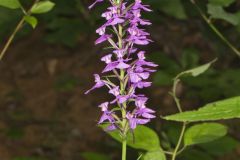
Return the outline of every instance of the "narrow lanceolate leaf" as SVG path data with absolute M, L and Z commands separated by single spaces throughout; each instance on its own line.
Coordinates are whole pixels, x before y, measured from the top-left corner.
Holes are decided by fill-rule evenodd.
M 240 23 L 239 20 L 239 16 L 237 14 L 229 13 L 227 11 L 226 12 L 222 6 L 221 6 L 210 4 L 208 4 L 207 7 L 208 8 L 208 12 L 211 16 L 211 18 L 216 19 L 221 19 L 226 21 L 234 25 L 238 25 Z
M 45 1 L 41 1 L 37 3 L 32 7 L 31 12 L 31 13 L 36 14 L 40 14 L 48 12 L 53 9 L 53 7 L 56 5 L 52 2 L 47 0 Z
M 191 127 L 187 130 L 184 136 L 184 145 L 187 146 L 197 144 L 210 142 L 220 138 L 226 135 L 227 133 L 227 127 L 221 124 L 217 123 L 204 123 L 202 124 L 198 124 Z
M 177 77 L 180 78 L 181 76 L 190 75 L 194 77 L 196 77 L 205 72 L 209 69 L 209 68 L 217 59 L 214 60 L 208 63 L 198 67 L 185 71 L 179 74 Z
M 189 122 L 204 121 L 208 121 L 225 119 L 240 118 L 240 96 L 238 97 L 236 97 L 220 101 L 208 104 L 205 106 L 199 109 L 200 110 L 184 112 L 168 116 L 164 117 L 164 119 L 169 120 L 183 122 Z
M 38 22 L 39 21 L 35 18 L 37 17 L 31 16 L 25 16 L 24 18 L 25 22 L 26 22 L 31 25 L 33 29 L 37 26 Z
M 127 145 L 131 146 L 132 148 L 146 150 L 146 151 L 150 151 L 161 150 L 160 146 L 160 142 L 157 134 L 151 129 L 145 126 L 138 126 L 134 131 L 134 133 L 133 134 L 129 133 L 127 137 Z M 121 136 L 120 136 L 118 131 L 113 131 L 115 132 L 108 132 L 109 135 L 116 140 L 120 142 L 122 142 L 122 140 Z
M 166 160 L 166 157 L 164 153 L 160 150 L 156 151 L 150 151 L 146 153 L 143 157 L 143 160 Z
M 19 1 L 20 0 L 0 0 L 0 6 L 6 7 L 12 9 L 16 9 L 21 7 L 21 5 Z

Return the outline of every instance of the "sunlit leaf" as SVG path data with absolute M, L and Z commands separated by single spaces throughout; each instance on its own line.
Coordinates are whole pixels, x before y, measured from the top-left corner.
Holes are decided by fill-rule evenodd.
M 31 25 L 33 29 L 37 26 L 38 22 L 39 21 L 35 18 L 37 17 L 31 16 L 25 16 L 24 19 L 27 23 Z
M 142 149 L 148 151 L 154 151 L 160 149 L 160 143 L 158 135 L 151 129 L 145 126 L 138 126 L 134 131 L 134 135 L 131 134 L 130 131 L 127 137 L 127 144 L 132 147 L 136 149 Z M 120 142 L 122 141 L 122 139 L 117 130 L 113 132 L 108 132 L 108 134 L 116 140 Z M 134 139 L 133 137 L 134 136 Z
M 16 9 L 21 7 L 21 5 L 19 1 L 20 0 L 0 0 L 0 6 L 6 7 L 12 9 Z
M 231 4 L 237 0 L 209 0 L 209 3 L 216 5 L 227 7 Z
M 220 19 L 224 20 L 234 25 L 238 25 L 240 22 L 239 17 L 235 14 L 229 13 L 224 10 L 223 7 L 216 5 L 209 4 L 207 5 L 208 9 L 208 12 L 211 16 L 211 18 Z
M 205 121 L 218 120 L 225 119 L 240 118 L 240 96 L 238 97 L 236 97 L 219 101 L 212 103 L 206 105 L 198 110 L 194 111 L 189 111 L 176 114 L 164 117 L 164 119 L 169 120 L 183 122 L 188 122 Z
M 198 76 L 208 70 L 211 65 L 216 61 L 216 59 L 208 63 L 198 67 L 185 71 L 181 73 L 177 76 L 178 78 L 182 76 L 190 74 L 190 75 L 194 77 Z
M 166 157 L 164 153 L 160 150 L 156 151 L 150 151 L 146 153 L 143 157 L 143 160 L 166 160 Z
M 41 1 L 35 4 L 31 9 L 31 13 L 36 14 L 40 14 L 48 12 L 53 9 L 53 7 L 56 5 L 52 2 L 47 0 L 45 1 Z
M 184 136 L 184 145 L 187 146 L 197 144 L 210 142 L 220 138 L 226 135 L 227 133 L 227 127 L 221 124 L 217 123 L 204 123 L 202 124 L 198 124 L 191 127 L 187 130 Z

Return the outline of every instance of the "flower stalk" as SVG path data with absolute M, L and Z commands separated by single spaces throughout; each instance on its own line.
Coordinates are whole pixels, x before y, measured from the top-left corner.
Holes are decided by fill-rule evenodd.
M 151 22 L 145 19 L 142 19 L 141 15 L 142 11 L 151 12 L 148 5 L 144 5 L 141 0 L 132 0 L 132 2 L 121 0 L 107 0 L 110 2 L 111 6 L 107 8 L 107 11 L 102 14 L 102 17 L 106 19 L 106 23 L 96 30 L 100 37 L 95 42 L 96 45 L 105 42 L 109 42 L 110 46 L 109 49 L 113 49 L 110 53 L 102 57 L 101 59 L 106 65 L 102 72 L 103 76 L 96 74 L 94 75 L 95 79 L 95 84 L 91 89 L 86 92 L 86 94 L 97 88 L 106 87 L 109 89 L 109 94 L 113 95 L 114 99 L 111 101 L 105 102 L 99 105 L 103 113 L 98 123 L 100 124 L 108 122 L 108 125 L 106 131 L 118 130 L 122 138 L 122 160 L 126 160 L 127 144 L 127 135 L 129 131 L 133 131 L 138 125 L 142 125 L 148 123 L 151 119 L 155 118 L 155 111 L 147 107 L 146 104 L 148 99 L 145 95 L 136 93 L 141 89 L 151 86 L 151 82 L 146 80 L 150 77 L 150 73 L 155 72 L 153 68 L 158 66 L 152 62 L 146 61 L 145 55 L 145 51 L 140 50 L 136 47 L 139 46 L 147 45 L 152 41 L 148 38 L 150 34 L 141 27 L 148 25 L 151 25 Z M 93 8 L 97 3 L 105 1 L 103 0 L 96 0 L 89 8 Z

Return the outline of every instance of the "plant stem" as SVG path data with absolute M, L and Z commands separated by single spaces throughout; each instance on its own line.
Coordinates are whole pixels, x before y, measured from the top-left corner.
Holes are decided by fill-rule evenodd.
M 182 142 L 186 128 L 186 123 L 184 123 L 182 128 L 180 136 L 177 144 L 172 156 L 172 160 L 175 160 L 178 153 L 178 151 Z
M 127 144 L 126 136 L 122 141 L 122 160 L 126 160 Z
M 176 92 L 178 84 L 180 81 L 177 76 L 174 80 L 173 90 L 172 91 L 173 97 L 179 111 L 180 112 L 182 112 L 182 110 L 181 106 L 180 101 L 176 94 L 178 94 Z
M 24 15 L 17 25 L 12 34 L 11 34 L 3 48 L 3 49 L 0 54 L 0 59 L 1 61 L 3 57 L 11 44 L 17 33 L 22 27 L 24 23 Z M 33 6 L 37 3 L 38 3 L 39 0 L 35 0 L 35 1 L 30 9 L 29 9 L 27 13 L 26 12 L 22 6 L 21 7 L 21 8 L 23 11 L 25 15 L 31 15 L 31 10 Z
M 128 130 L 127 126 L 126 113 L 127 115 L 126 110 L 127 106 L 126 102 L 122 104 L 121 113 L 122 111 L 122 130 L 123 134 L 122 141 L 122 160 L 126 160 L 127 146 L 127 130 Z M 122 69 L 120 71 L 120 93 L 123 94 L 124 94 L 125 90 L 124 79 L 125 75 L 125 71 Z M 118 35 L 119 49 L 122 49 L 123 47 L 123 43 L 122 39 L 123 33 L 123 29 L 122 25 L 119 25 L 118 28 Z M 119 107 L 121 107 L 120 105 Z
M 127 144 L 127 127 L 126 112 L 126 103 L 123 103 L 121 110 L 122 114 L 122 136 L 123 134 L 122 141 L 122 160 L 126 160 Z M 123 79 L 124 79 L 124 74 L 125 76 L 124 70 L 121 70 L 120 73 L 120 90 L 121 94 L 124 94 L 124 90 L 125 90 Z
M 177 144 L 172 155 L 172 160 L 175 160 L 178 154 L 182 152 L 184 149 L 185 148 L 180 149 L 181 152 L 179 152 L 179 148 L 180 148 L 184 135 L 186 128 L 187 124 L 188 123 L 184 122 L 182 128 Z M 179 74 L 174 80 L 173 90 L 172 91 L 172 95 L 179 111 L 180 113 L 183 112 L 182 109 L 179 98 L 177 97 L 176 93 L 177 87 L 180 81 L 179 76 Z
M 23 25 L 24 21 L 24 17 L 23 17 L 18 24 L 9 38 L 4 46 L 4 47 L 0 54 L 0 59 L 1 61 L 6 52 L 13 40 L 16 34 L 21 28 Z
M 195 0 L 190 0 L 196 7 L 198 11 L 204 20 L 215 33 L 223 42 L 231 48 L 234 53 L 236 53 L 240 58 L 240 51 L 225 37 L 224 36 L 211 22 L 207 16 L 206 16 L 200 7 L 196 4 Z

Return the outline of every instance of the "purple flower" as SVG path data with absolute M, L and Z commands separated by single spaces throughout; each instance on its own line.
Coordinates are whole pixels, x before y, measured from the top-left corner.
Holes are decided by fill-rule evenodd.
M 100 35 L 102 36 L 98 38 L 95 42 L 95 44 L 99 44 L 103 42 L 108 40 L 108 39 L 112 37 L 112 35 L 104 34 L 102 35 Z
M 109 93 L 117 97 L 119 94 L 120 96 L 120 93 L 119 86 L 117 86 L 109 90 Z
M 129 113 L 126 115 L 126 119 L 127 118 L 129 122 L 129 127 L 132 129 L 134 129 L 138 126 L 136 125 L 141 124 L 142 125 L 147 123 L 151 120 L 147 119 L 137 118 L 136 115 L 133 115 Z
M 96 83 L 91 89 L 85 92 L 85 94 L 87 94 L 91 91 L 97 88 L 100 88 L 104 86 L 106 84 L 99 78 L 101 77 L 97 74 L 94 74 L 95 79 L 95 83 Z
M 152 62 L 146 60 L 145 52 L 138 49 L 138 45 L 146 45 L 153 41 L 149 37 L 150 35 L 143 27 L 147 25 L 151 25 L 150 21 L 142 18 L 142 12 L 148 12 L 152 11 L 148 5 L 144 5 L 141 0 L 136 0 L 131 4 L 128 0 L 115 1 L 109 0 L 111 6 L 103 13 L 101 15 L 106 21 L 95 32 L 100 36 L 95 42 L 95 44 L 99 44 L 108 41 L 112 50 L 109 54 L 104 55 L 101 60 L 106 65 L 102 72 L 102 79 L 99 75 L 95 74 L 95 85 L 85 93 L 91 92 L 89 91 L 105 86 L 109 89 L 108 93 L 114 96 L 114 100 L 102 103 L 99 107 L 101 108 L 102 114 L 98 124 L 108 123 L 107 131 L 117 130 L 122 131 L 129 128 L 134 130 L 139 125 L 147 124 L 151 119 L 155 118 L 155 111 L 146 107 L 146 105 L 148 98 L 142 94 L 137 94 L 138 90 L 144 88 L 151 86 L 152 82 L 149 82 L 150 73 L 155 72 L 154 67 L 158 66 Z M 103 0 L 97 0 L 88 8 L 93 8 L 96 4 L 105 1 Z M 123 125 L 123 120 L 127 120 L 127 124 Z M 119 117 L 121 115 L 124 117 Z

